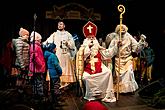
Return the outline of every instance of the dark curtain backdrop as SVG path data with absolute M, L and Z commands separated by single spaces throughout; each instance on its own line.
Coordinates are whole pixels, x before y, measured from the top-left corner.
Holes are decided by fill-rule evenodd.
M 141 33 L 145 34 L 150 45 L 154 49 L 156 56 L 154 69 L 154 73 L 153 75 L 155 78 L 164 77 L 164 54 L 165 42 L 164 44 L 165 38 L 165 17 L 162 0 L 153 1 L 149 0 L 125 0 L 121 1 L 107 0 L 97 0 L 99 1 L 93 0 L 23 0 L 25 1 L 17 0 L 10 1 L 6 0 L 0 3 L 0 8 L 1 17 L 0 24 L 0 36 L 1 38 L 0 43 L 1 53 L 4 46 L 9 39 L 18 37 L 19 27 L 23 27 L 29 30 L 29 32 L 32 32 L 34 27 L 34 21 L 33 16 L 35 12 L 37 16 L 36 23 L 35 27 L 37 32 L 41 34 L 43 38 L 43 42 L 52 33 L 57 29 L 57 20 L 51 20 L 45 19 L 45 11 L 52 10 L 52 6 L 55 5 L 61 6 L 71 2 L 79 3 L 84 6 L 88 8 L 94 8 L 94 12 L 101 13 L 102 17 L 101 16 L 101 21 L 93 21 L 98 26 L 98 30 L 97 37 L 101 37 L 105 38 L 107 34 L 114 31 L 116 26 L 120 22 L 119 17 L 119 13 L 116 7 L 120 4 L 123 4 L 127 10 L 123 16 L 123 23 L 127 25 L 129 29 L 128 31 L 133 35 L 137 35 L 137 34 Z M 66 28 L 69 32 L 78 34 L 81 38 L 81 42 L 84 38 L 82 31 L 82 28 L 87 21 L 81 20 L 65 20 Z

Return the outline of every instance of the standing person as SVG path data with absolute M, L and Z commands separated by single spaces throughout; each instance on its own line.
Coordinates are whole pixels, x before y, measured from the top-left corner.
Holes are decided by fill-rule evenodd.
M 29 64 L 29 45 L 28 41 L 29 37 L 29 31 L 23 28 L 20 28 L 19 33 L 19 37 L 17 39 L 13 39 L 12 41 L 14 50 L 15 50 L 16 56 L 15 65 L 18 71 L 19 72 L 17 76 L 17 80 L 16 85 L 20 88 L 18 89 L 22 91 L 23 88 L 26 83 L 27 80 L 26 79 L 28 78 Z
M 96 38 L 97 26 L 91 22 L 89 21 L 84 27 L 83 29 L 85 37 L 84 41 L 79 50 L 77 56 L 78 54 L 77 61 L 78 65 L 77 66 L 79 70 L 78 74 L 81 75 L 82 75 L 82 79 L 85 85 L 85 90 L 86 90 L 84 98 L 85 99 L 89 101 L 93 100 L 102 99 L 102 101 L 107 102 L 115 102 L 116 100 L 114 93 L 113 86 L 113 81 L 112 72 L 102 63 L 102 59 L 104 59 L 103 55 L 102 57 L 99 50 L 104 47 L 102 47 L 100 46 L 98 41 Z M 82 62 L 81 63 L 82 59 L 84 64 L 81 64 Z M 79 81 L 81 79 L 80 77 Z M 83 67 L 81 66 L 84 65 Z M 80 70 L 85 70 L 83 71 Z
M 76 48 L 75 43 L 72 36 L 69 32 L 65 30 L 65 25 L 63 21 L 59 21 L 58 24 L 58 30 L 50 35 L 50 37 L 42 44 L 46 45 L 46 43 L 54 43 L 56 44 L 56 48 L 57 48 L 56 54 L 58 58 L 63 71 L 61 78 L 60 76 L 61 82 L 61 88 L 68 86 L 71 83 L 76 82 L 75 76 L 75 72 L 74 68 L 75 70 L 73 63 L 73 59 L 75 59 L 76 52 Z
M 140 51 L 139 53 L 135 52 L 132 52 L 133 60 L 133 69 L 135 77 L 136 82 L 137 82 L 140 88 L 141 84 L 140 86 L 141 81 L 141 77 L 140 66 L 140 59 L 139 55 Z M 134 34 L 133 38 L 138 42 L 140 38 L 138 35 L 136 37 Z
M 44 95 L 43 87 L 44 81 L 44 76 L 46 69 L 45 61 L 43 52 L 41 46 L 41 42 L 42 36 L 38 33 L 33 31 L 30 36 L 30 60 L 29 71 L 33 74 L 32 78 L 33 76 L 33 93 L 36 98 L 43 97 Z M 34 37 L 35 35 L 35 39 Z
M 141 78 L 142 82 L 145 78 L 144 79 L 146 73 L 147 82 L 150 82 L 152 79 L 152 75 L 153 65 L 155 58 L 155 54 L 152 48 L 147 44 L 146 44 L 144 48 L 141 52 L 141 57 L 143 58 L 145 63 L 144 64 L 144 68 L 142 70 L 142 77 L 141 75 L 142 80 Z
M 6 81 L 7 86 L 6 84 L 5 86 L 12 88 L 15 88 L 16 81 L 16 77 L 17 73 L 16 71 L 13 70 L 18 70 L 14 67 L 15 65 L 15 60 L 16 56 L 15 55 L 15 51 L 13 49 L 12 39 L 8 39 L 10 40 L 6 43 L 5 47 L 2 48 L 2 54 L 0 56 L 0 66 L 2 66 L 3 70 L 3 72 L 1 72 L 5 74 L 1 74 L 3 76 L 0 76 L 1 78 L 6 79 L 1 81 L 3 82 L 3 83 L 1 83 L 4 87 L 4 80 L 5 81 Z M 16 72 L 16 74 L 14 73 Z
M 136 75 L 138 73 L 136 73 L 138 69 L 138 68 L 137 64 L 138 66 L 138 56 L 137 52 L 133 52 L 135 53 L 132 53 L 133 59 L 133 69 Z M 133 37 L 138 43 L 138 36 L 133 36 Z
M 60 88 L 59 90 L 60 86 L 60 78 L 62 74 L 62 68 L 60 67 L 58 57 L 56 55 L 56 51 L 57 49 L 55 44 L 53 43 L 49 43 L 47 47 L 45 47 L 44 57 L 45 57 L 47 64 L 47 68 L 49 72 L 50 80 L 50 88 L 51 98 L 53 103 L 57 103 L 59 97 L 61 93 Z
M 138 52 L 143 48 L 145 44 L 145 40 L 143 38 L 138 42 L 132 37 L 133 36 L 126 31 L 128 31 L 128 27 L 126 25 L 122 24 L 121 27 L 121 39 L 119 39 L 120 31 L 120 25 L 117 25 L 115 31 L 117 33 L 116 35 L 111 42 L 109 47 L 108 49 L 104 51 L 103 49 L 102 54 L 106 56 L 113 57 L 115 54 L 115 71 L 116 75 L 119 75 L 119 93 L 126 93 L 131 92 L 131 93 L 137 90 L 138 88 L 137 82 L 135 81 L 133 67 L 133 61 L 132 52 Z M 115 90 L 117 91 L 117 83 L 115 86 Z M 119 53 L 120 55 L 120 65 L 119 62 Z M 119 66 L 120 68 L 120 74 L 119 71 Z

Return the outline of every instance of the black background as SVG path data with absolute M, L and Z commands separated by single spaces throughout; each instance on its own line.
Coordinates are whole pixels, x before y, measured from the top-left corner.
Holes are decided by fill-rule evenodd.
M 43 40 L 47 38 L 52 32 L 56 30 L 57 26 L 56 21 L 45 22 L 45 11 L 52 10 L 52 6 L 55 5 L 59 6 L 67 4 L 72 2 L 79 3 L 83 5 L 87 8 L 94 8 L 94 12 L 101 13 L 103 19 L 99 22 L 95 22 L 98 27 L 98 36 L 104 38 L 108 33 L 113 32 L 116 26 L 120 22 L 119 17 L 119 13 L 116 7 L 120 4 L 123 4 L 126 9 L 125 13 L 123 16 L 123 23 L 127 25 L 129 29 L 128 30 L 132 35 L 136 35 L 140 33 L 145 34 L 150 45 L 155 51 L 156 57 L 154 67 L 154 77 L 157 78 L 164 76 L 164 71 L 163 67 L 164 61 L 164 52 L 165 43 L 164 45 L 165 37 L 165 11 L 164 7 L 163 0 L 158 0 L 154 1 L 148 0 L 4 0 L 6 1 L 1 1 L 0 6 L 0 12 L 1 16 L 0 25 L 0 35 L 1 39 L 0 44 L 0 48 L 4 48 L 3 47 L 8 40 L 8 39 L 18 37 L 18 32 L 20 27 L 23 27 L 29 30 L 29 32 L 33 31 L 34 27 L 34 21 L 33 16 L 36 12 L 37 18 L 35 28 L 37 32 L 41 33 Z M 72 33 L 77 32 L 83 39 L 82 27 L 87 21 L 68 20 L 66 23 L 66 29 Z

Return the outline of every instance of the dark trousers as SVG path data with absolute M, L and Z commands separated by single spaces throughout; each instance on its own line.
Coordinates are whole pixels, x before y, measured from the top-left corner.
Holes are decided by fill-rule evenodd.
M 59 88 L 60 88 L 60 78 L 50 78 L 50 89 L 52 102 L 57 102 L 58 100 L 59 95 L 60 97 L 61 92 Z
M 44 87 L 43 89 L 44 82 L 43 73 L 37 73 L 33 74 L 32 84 L 33 86 L 33 94 L 36 96 L 43 96 L 44 94 Z

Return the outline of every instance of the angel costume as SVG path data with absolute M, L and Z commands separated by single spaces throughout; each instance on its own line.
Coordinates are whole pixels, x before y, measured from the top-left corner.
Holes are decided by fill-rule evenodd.
M 116 54 L 115 58 L 115 71 L 118 76 L 119 73 L 119 93 L 124 93 L 133 92 L 137 90 L 138 88 L 137 82 L 135 80 L 133 68 L 133 61 L 132 52 L 137 52 L 142 51 L 140 50 L 144 47 L 145 41 L 144 43 L 141 39 L 138 43 L 127 31 L 129 29 L 124 25 L 122 23 L 122 29 L 124 29 L 124 33 L 121 36 L 121 40 L 120 42 L 121 44 L 119 48 L 114 48 L 117 47 L 118 47 L 119 39 L 119 33 L 120 25 L 117 25 L 116 29 L 116 33 L 118 33 L 115 37 L 111 42 L 109 48 L 105 51 L 101 51 L 102 55 L 108 57 L 108 56 L 112 58 L 114 54 L 115 56 Z M 115 90 L 116 92 L 117 90 L 117 84 L 114 86 Z M 120 53 L 120 63 L 119 60 L 119 51 Z M 120 51 L 118 50 L 120 47 Z

